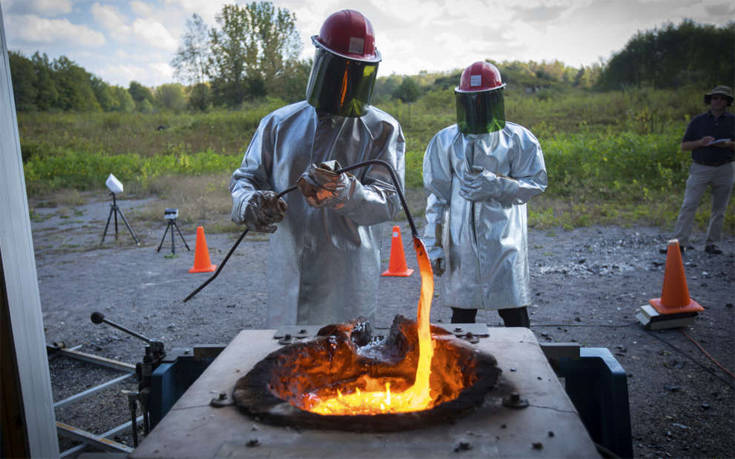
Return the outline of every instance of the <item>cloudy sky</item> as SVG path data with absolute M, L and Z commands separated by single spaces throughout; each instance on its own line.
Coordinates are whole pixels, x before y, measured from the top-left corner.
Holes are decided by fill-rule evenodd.
M 537 61 L 557 59 L 571 66 L 588 65 L 610 57 L 613 52 L 620 50 L 636 31 L 659 27 L 668 22 L 678 23 L 685 17 L 700 23 L 722 25 L 735 17 L 735 4 L 730 0 L 370 0 L 273 0 L 274 5 L 287 8 L 296 14 L 298 30 L 303 42 L 303 57 L 310 57 L 314 51 L 308 37 L 318 32 L 324 19 L 334 11 L 347 8 L 360 9 L 371 21 L 376 33 L 376 42 L 383 55 L 379 74 L 415 74 L 421 70 L 440 71 L 461 68 L 479 59 Z M 29 55 L 38 50 L 54 58 L 63 54 L 110 83 L 126 86 L 132 79 L 151 86 L 173 81 L 173 71 L 169 64 L 179 44 L 188 17 L 197 12 L 209 26 L 215 25 L 215 16 L 224 4 L 236 0 L 0 0 L 8 48 Z

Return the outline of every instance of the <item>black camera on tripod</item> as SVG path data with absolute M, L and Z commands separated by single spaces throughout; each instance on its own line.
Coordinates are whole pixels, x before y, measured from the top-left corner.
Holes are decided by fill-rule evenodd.
M 183 236 L 176 222 L 179 212 L 177 208 L 166 208 L 164 212 L 164 218 L 167 222 L 167 226 L 160 243 L 156 251 L 159 252 L 162 246 L 167 234 L 170 229 L 171 235 L 171 253 L 175 254 L 174 230 L 178 233 L 186 248 L 190 251 L 190 249 Z
M 177 208 L 166 208 L 164 214 L 164 218 L 167 220 L 174 220 L 178 217 L 179 213 Z

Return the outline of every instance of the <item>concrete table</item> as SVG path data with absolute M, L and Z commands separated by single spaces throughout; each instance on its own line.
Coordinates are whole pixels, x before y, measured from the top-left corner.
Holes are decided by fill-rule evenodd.
M 323 458 L 352 457 L 357 458 L 394 457 L 423 458 L 452 456 L 456 454 L 466 457 L 599 457 L 597 451 L 578 414 L 548 362 L 532 332 L 523 328 L 489 328 L 487 337 L 480 338 L 476 346 L 495 356 L 503 372 L 498 383 L 506 389 L 494 389 L 488 393 L 482 406 L 451 423 L 392 433 L 361 433 L 320 430 L 303 430 L 273 426 L 255 421 L 232 406 L 217 408 L 210 406 L 210 401 L 222 392 L 230 395 L 237 380 L 246 374 L 255 364 L 280 346 L 274 336 L 276 330 L 245 330 L 239 333 L 180 399 L 131 456 L 135 458 L 152 457 L 192 457 L 205 458 L 222 457 Z M 519 409 L 502 406 L 502 398 L 508 395 L 508 387 L 517 392 L 530 403 L 527 408 Z

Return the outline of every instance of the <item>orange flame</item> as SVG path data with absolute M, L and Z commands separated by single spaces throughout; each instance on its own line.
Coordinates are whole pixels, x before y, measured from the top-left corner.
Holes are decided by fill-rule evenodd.
M 430 260 L 422 241 L 414 236 L 413 241 L 421 277 L 421 289 L 417 313 L 419 348 L 419 355 L 414 384 L 401 392 L 390 392 L 390 381 L 385 381 L 365 375 L 360 379 L 366 383 L 366 387 L 385 388 L 385 390 L 377 390 L 361 391 L 357 386 L 354 393 L 345 394 L 338 390 L 336 397 L 322 399 L 317 396 L 311 397 L 305 409 L 318 414 L 331 415 L 383 414 L 408 412 L 425 410 L 433 407 L 433 399 L 430 393 L 430 383 L 431 365 L 434 349 L 430 327 L 430 311 L 434 288 L 433 275 Z

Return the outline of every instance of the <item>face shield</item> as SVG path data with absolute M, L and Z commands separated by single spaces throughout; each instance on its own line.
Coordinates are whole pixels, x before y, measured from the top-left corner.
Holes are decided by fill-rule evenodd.
M 306 91 L 307 101 L 319 111 L 346 117 L 358 117 L 363 115 L 371 101 L 372 91 L 377 75 L 379 61 L 369 62 L 353 60 L 332 53 L 317 45 L 313 64 Z
M 503 87 L 489 91 L 463 91 L 455 88 L 455 94 L 457 113 L 457 122 L 460 132 L 467 134 L 482 134 L 497 131 L 503 129 L 505 125 L 505 119 Z

